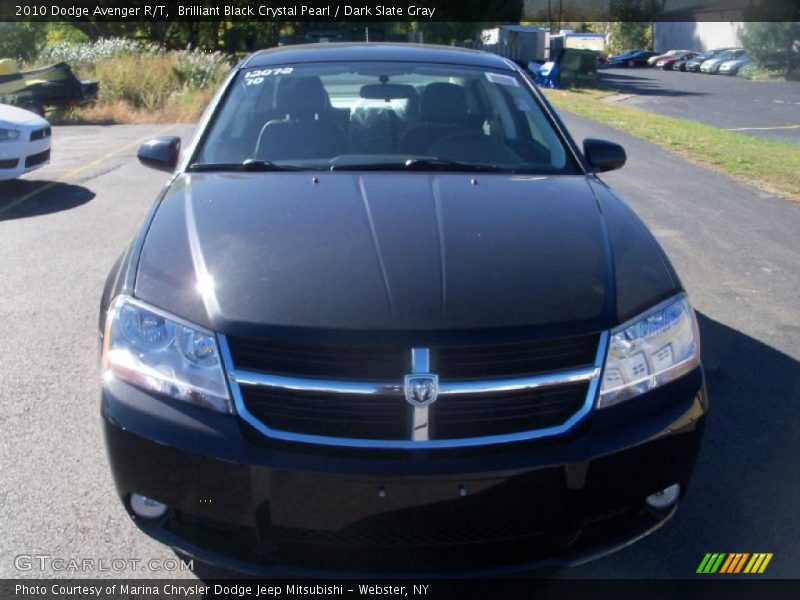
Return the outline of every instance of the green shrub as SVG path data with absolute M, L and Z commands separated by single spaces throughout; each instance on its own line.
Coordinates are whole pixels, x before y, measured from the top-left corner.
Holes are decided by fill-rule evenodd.
M 195 91 L 216 88 L 231 68 L 225 56 L 219 53 L 204 53 L 197 51 L 178 51 L 165 53 L 120 54 L 112 58 L 101 60 L 94 65 L 93 76 L 100 82 L 100 101 L 106 103 L 122 100 L 135 108 L 150 111 L 156 111 L 164 107 L 169 98 Z
M 37 61 L 40 64 L 50 64 L 64 61 L 74 68 L 92 66 L 103 60 L 110 59 L 119 56 L 157 53 L 159 49 L 156 45 L 123 38 L 102 38 L 92 43 L 78 43 L 62 41 L 48 43 L 39 53 Z
M 219 52 L 208 53 L 197 50 L 161 51 L 154 45 L 118 38 L 109 38 L 90 43 L 55 42 L 47 44 L 38 57 L 38 63 L 68 62 L 80 77 L 99 81 L 99 98 L 96 106 L 83 112 L 91 118 L 121 122 L 150 120 L 157 121 L 167 118 L 190 119 L 196 118 L 231 68 L 231 58 Z M 66 115 L 63 120 L 67 122 L 80 121 L 82 115 Z
M 173 53 L 176 59 L 176 71 L 185 88 L 192 90 L 199 90 L 217 86 L 222 80 L 231 68 L 230 59 L 225 55 L 219 52 L 208 53 L 197 51 L 184 50 Z
M 182 86 L 175 67 L 176 59 L 167 55 L 143 55 L 121 55 L 110 59 L 102 60 L 95 65 L 94 74 L 100 84 L 100 98 L 102 102 L 111 102 L 122 100 L 134 107 L 149 110 L 157 110 L 170 95 L 179 92 Z
M 783 79 L 783 73 L 779 71 L 759 66 L 753 63 L 750 63 L 741 68 L 738 73 L 738 76 L 745 79 L 754 80 Z
M 800 75 L 800 22 L 746 22 L 740 34 L 743 46 L 750 58 L 756 65 L 778 71 L 783 71 L 787 77 L 795 74 Z

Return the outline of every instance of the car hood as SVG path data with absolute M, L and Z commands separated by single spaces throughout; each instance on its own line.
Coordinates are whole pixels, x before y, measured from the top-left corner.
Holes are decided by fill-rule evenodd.
M 4 104 L 0 104 L 0 126 L 7 127 L 15 127 L 21 125 L 41 122 L 47 124 L 46 120 L 34 113 L 14 106 Z
M 437 330 L 564 326 L 595 331 L 622 319 L 616 294 L 615 260 L 629 270 L 656 269 L 656 282 L 645 273 L 629 273 L 652 302 L 676 286 L 660 257 L 646 261 L 653 248 L 629 214 L 604 219 L 603 203 L 620 201 L 594 192 L 585 176 L 538 177 L 498 175 L 378 173 L 297 173 L 199 173 L 180 175 L 167 190 L 150 224 L 139 261 L 134 294 L 146 301 L 219 332 L 240 333 L 262 328 L 304 328 L 346 330 Z M 614 257 L 613 236 L 623 236 L 623 250 L 635 253 L 633 267 Z

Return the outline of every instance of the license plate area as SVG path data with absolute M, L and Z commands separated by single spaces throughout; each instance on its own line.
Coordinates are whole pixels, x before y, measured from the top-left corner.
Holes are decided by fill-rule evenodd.
M 447 529 L 523 527 L 529 530 L 545 530 L 562 521 L 567 503 L 563 469 L 552 468 L 505 476 L 417 478 L 356 478 L 343 476 L 274 471 L 271 479 L 269 504 L 271 525 L 281 528 L 327 531 L 438 531 Z

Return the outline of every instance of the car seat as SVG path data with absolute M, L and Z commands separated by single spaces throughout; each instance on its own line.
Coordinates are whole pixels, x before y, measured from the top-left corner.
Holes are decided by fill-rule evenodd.
M 275 113 L 281 116 L 266 123 L 260 133 L 256 147 L 255 158 L 259 160 L 289 160 L 323 158 L 331 158 L 345 152 L 347 140 L 345 134 L 337 120 L 335 109 L 331 106 L 330 99 L 319 77 L 315 76 L 284 77 L 277 83 L 275 95 Z
M 403 134 L 400 145 L 401 151 L 408 154 L 426 154 L 433 144 L 451 135 L 473 129 L 470 124 L 465 91 L 461 86 L 455 84 L 442 82 L 436 82 L 427 85 L 422 92 L 419 103 L 420 123 L 411 127 Z

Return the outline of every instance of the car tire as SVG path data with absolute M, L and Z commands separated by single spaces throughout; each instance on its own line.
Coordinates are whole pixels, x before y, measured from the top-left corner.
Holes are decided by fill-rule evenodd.
M 635 65 L 634 61 L 632 60 L 628 60 L 626 64 L 627 67 L 634 67 Z

